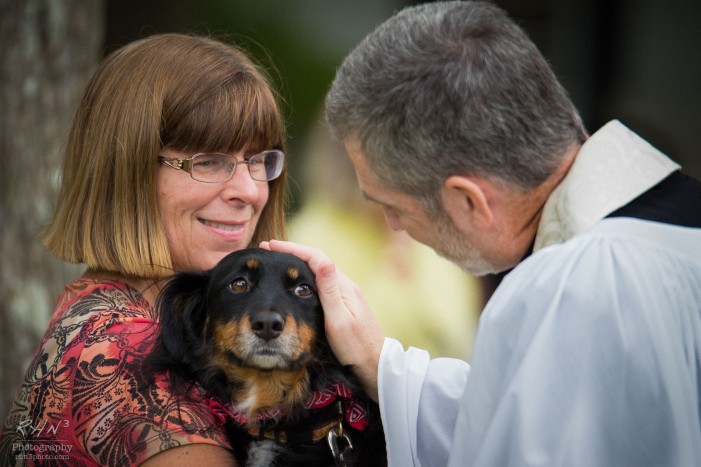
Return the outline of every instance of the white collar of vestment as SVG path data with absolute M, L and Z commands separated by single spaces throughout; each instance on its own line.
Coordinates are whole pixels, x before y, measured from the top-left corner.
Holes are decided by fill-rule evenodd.
M 549 245 L 563 242 L 584 231 L 615 210 L 623 206 L 657 184 L 673 172 L 681 167 L 618 121 L 614 119 L 596 132 L 582 145 L 567 175 L 551 194 L 544 207 L 535 240 L 534 251 Z

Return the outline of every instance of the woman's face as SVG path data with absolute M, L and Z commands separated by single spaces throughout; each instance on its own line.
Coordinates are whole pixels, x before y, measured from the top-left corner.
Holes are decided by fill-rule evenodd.
M 157 190 L 159 207 L 171 252 L 173 266 L 176 271 L 193 269 L 198 270 L 210 269 L 225 256 L 229 253 L 249 246 L 262 211 L 268 199 L 269 193 L 268 182 L 252 180 L 246 164 L 238 164 L 232 177 L 228 181 L 217 183 L 206 183 L 194 180 L 189 173 L 161 164 L 157 173 Z M 169 150 L 162 150 L 161 155 L 166 158 L 188 159 L 192 154 Z M 240 162 L 245 159 L 243 152 L 234 154 Z

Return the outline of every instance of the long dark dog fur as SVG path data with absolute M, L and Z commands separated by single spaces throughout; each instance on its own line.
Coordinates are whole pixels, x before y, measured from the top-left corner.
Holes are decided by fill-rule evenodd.
M 320 466 L 337 465 L 325 438 L 314 442 L 308 436 L 318 425 L 343 419 L 336 404 L 320 409 L 308 409 L 304 406 L 312 393 L 338 383 L 351 390 L 354 399 L 365 407 L 370 424 L 360 432 L 344 422 L 342 429 L 354 446 L 343 453 L 344 465 L 386 466 L 384 438 L 377 405 L 366 397 L 352 373 L 341 366 L 332 353 L 325 338 L 323 316 L 313 274 L 306 264 L 295 256 L 258 249 L 247 249 L 230 254 L 211 270 L 203 272 L 183 272 L 174 275 L 161 292 L 157 304 L 162 331 L 150 359 L 154 371 L 170 370 L 172 385 L 185 388 L 195 380 L 210 394 L 224 405 L 230 404 L 247 417 L 247 425 L 230 419 L 225 424 L 239 465 Z M 258 415 L 278 409 L 286 415 L 274 419 L 258 420 Z M 276 433 L 275 440 L 267 440 L 257 433 Z M 341 448 L 347 447 L 340 437 Z

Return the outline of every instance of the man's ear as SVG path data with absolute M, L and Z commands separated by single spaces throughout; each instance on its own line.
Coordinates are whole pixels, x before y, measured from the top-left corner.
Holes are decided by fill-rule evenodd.
M 461 176 L 456 175 L 448 177 L 444 182 L 442 189 L 442 197 L 444 208 L 458 227 L 464 226 L 469 229 L 486 227 L 492 224 L 494 214 L 489 202 L 490 183 L 483 178 L 472 176 Z

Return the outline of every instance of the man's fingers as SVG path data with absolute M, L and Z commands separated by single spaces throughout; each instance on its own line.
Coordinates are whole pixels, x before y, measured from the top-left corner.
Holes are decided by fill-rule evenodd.
M 262 241 L 259 247 L 274 251 L 289 253 L 299 257 L 304 260 L 310 259 L 314 253 L 322 253 L 318 250 L 292 242 L 273 239 L 269 241 Z
M 333 268 L 333 263 L 320 249 L 305 246 L 292 242 L 277 240 L 271 240 L 267 242 L 261 242 L 260 247 L 265 249 L 292 254 L 306 262 L 317 276 L 323 274 L 322 269 L 327 271 L 327 273 L 332 275 L 336 272 L 327 269 L 329 265 Z
M 327 317 L 332 319 L 331 321 L 342 318 L 346 309 L 346 305 L 341 291 L 335 265 L 329 262 L 323 265 L 316 274 L 316 281 L 322 306 Z

